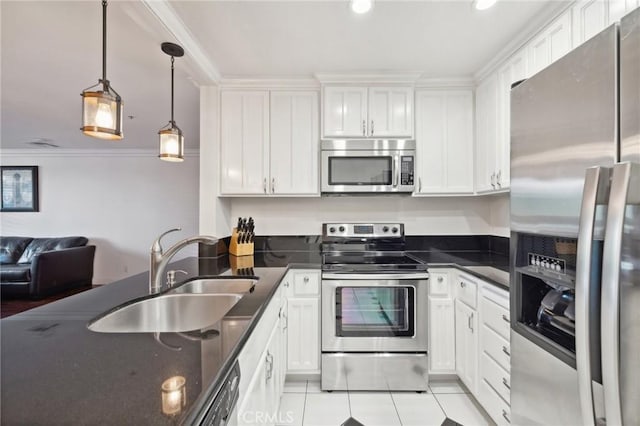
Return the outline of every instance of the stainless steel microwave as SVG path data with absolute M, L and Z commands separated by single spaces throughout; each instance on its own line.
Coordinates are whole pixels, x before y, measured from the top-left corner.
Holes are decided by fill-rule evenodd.
M 322 179 L 321 192 L 326 193 L 409 193 L 414 192 L 415 157 L 416 149 L 415 140 L 321 140 Z

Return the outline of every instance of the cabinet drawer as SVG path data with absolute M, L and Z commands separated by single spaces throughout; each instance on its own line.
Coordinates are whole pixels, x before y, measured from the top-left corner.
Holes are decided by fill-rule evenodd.
M 295 296 L 306 296 L 319 295 L 320 291 L 320 272 L 313 270 L 304 270 L 300 271 L 293 272 L 293 288 Z
M 446 272 L 439 271 L 433 272 L 431 269 L 429 272 L 429 294 L 432 295 L 445 296 L 449 296 L 449 286 L 448 273 Z
M 459 299 L 472 308 L 476 309 L 477 303 L 477 286 L 476 282 L 472 280 L 466 275 L 460 274 L 456 283 L 456 287 L 457 297 Z
M 486 380 L 481 380 L 479 392 L 479 399 L 483 407 L 496 423 L 500 426 L 506 426 L 510 425 L 511 414 L 509 405 L 493 390 Z
M 481 377 L 488 382 L 508 404 L 510 401 L 510 374 L 496 363 L 486 352 L 482 352 L 481 359 Z
M 510 371 L 510 343 L 484 324 L 481 328 L 481 350 L 488 354 L 503 368 L 508 371 Z
M 494 301 L 488 298 L 484 294 L 481 298 L 481 308 L 482 322 L 497 333 L 506 340 L 509 340 L 510 333 L 509 310 L 504 308 Z

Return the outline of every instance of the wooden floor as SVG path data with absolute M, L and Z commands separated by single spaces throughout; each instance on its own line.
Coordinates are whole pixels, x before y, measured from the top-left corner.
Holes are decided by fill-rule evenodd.
M 0 300 L 0 318 L 3 318 L 23 312 L 52 302 L 96 287 L 97 286 L 86 287 L 74 289 L 39 300 L 19 299 L 12 299 L 4 297 Z

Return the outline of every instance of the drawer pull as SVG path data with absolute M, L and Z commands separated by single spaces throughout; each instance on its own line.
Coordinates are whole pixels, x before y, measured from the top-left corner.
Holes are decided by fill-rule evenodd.
M 305 284 L 309 282 L 309 277 L 307 276 L 306 275 L 303 279 L 303 280 Z
M 510 356 L 510 352 L 508 348 L 505 345 L 504 347 L 503 345 L 502 350 L 507 356 Z
M 511 389 L 509 384 L 508 383 L 506 378 L 503 378 L 502 381 L 503 385 L 508 389 L 510 390 Z
M 466 286 L 466 284 L 465 283 L 461 281 L 460 284 L 461 288 L 465 288 Z
M 441 276 L 439 276 L 437 280 L 439 282 L 443 282 L 443 277 Z
M 510 320 L 507 316 L 503 314 L 502 317 L 502 319 L 508 323 L 510 322 Z
M 506 410 L 503 409 L 502 412 L 502 417 L 509 423 L 511 423 L 510 419 L 507 414 Z

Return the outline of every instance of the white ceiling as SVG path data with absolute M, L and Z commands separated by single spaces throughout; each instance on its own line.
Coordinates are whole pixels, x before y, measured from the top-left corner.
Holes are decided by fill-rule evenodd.
M 157 130 L 168 122 L 170 114 L 170 61 L 159 48 L 162 41 L 176 41 L 171 34 L 187 34 L 194 42 L 185 48 L 187 55 L 176 60 L 176 122 L 185 132 L 187 149 L 199 147 L 199 98 L 198 83 L 207 84 L 207 71 L 200 67 L 202 59 L 188 55 L 200 49 L 223 77 L 312 77 L 314 73 L 329 72 L 415 71 L 434 78 L 470 77 L 494 58 L 496 54 L 526 30 L 530 23 L 558 8 L 559 1 L 500 0 L 494 8 L 482 12 L 472 9 L 470 1 L 377 1 L 369 15 L 359 16 L 351 13 L 347 1 L 168 1 L 179 21 L 161 22 L 142 1 L 110 1 L 108 9 L 108 79 L 125 100 L 125 116 L 134 115 L 133 119 L 125 118 L 125 139 L 119 142 L 107 142 L 85 136 L 79 131 L 81 109 L 80 94 L 82 90 L 97 83 L 101 70 L 101 1 L 0 1 L 1 25 L 1 147 L 6 148 L 31 148 L 25 142 L 44 138 L 64 148 L 120 148 L 157 149 Z

